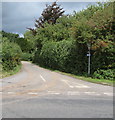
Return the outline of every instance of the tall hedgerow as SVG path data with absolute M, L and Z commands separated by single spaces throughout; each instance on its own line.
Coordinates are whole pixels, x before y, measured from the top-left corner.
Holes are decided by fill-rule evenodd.
M 16 43 L 10 42 L 9 42 L 7 38 L 3 38 L 2 47 L 2 65 L 3 71 L 7 71 L 12 70 L 16 67 L 21 64 L 21 53 L 22 53 L 21 49 Z
M 69 72 L 76 74 L 80 74 L 82 75 L 87 74 L 88 60 L 87 54 L 89 49 L 88 47 L 90 44 L 91 58 L 91 75 L 92 77 L 94 73 L 102 73 L 100 72 L 95 72 L 98 71 L 105 71 L 109 69 L 113 70 L 115 65 L 113 61 L 114 61 L 114 52 L 115 54 L 114 45 L 115 45 L 114 40 L 114 32 L 115 24 L 113 18 L 113 4 L 115 4 L 111 2 L 109 3 L 99 3 L 96 5 L 92 5 L 90 6 L 86 9 L 79 12 L 75 13 L 72 15 L 65 15 L 59 18 L 58 18 L 54 24 L 49 24 L 46 20 L 43 27 L 38 28 L 34 29 L 36 30 L 36 34 L 32 36 L 30 33 L 30 40 L 34 41 L 35 53 L 33 58 L 33 62 L 49 67 L 49 68 L 58 69 L 62 71 Z

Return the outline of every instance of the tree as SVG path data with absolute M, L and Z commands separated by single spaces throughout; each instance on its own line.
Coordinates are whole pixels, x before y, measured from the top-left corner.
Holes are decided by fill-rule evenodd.
M 40 18 L 37 20 L 36 18 L 35 23 L 35 29 L 31 28 L 27 28 L 34 33 L 32 34 L 35 35 L 36 33 L 36 28 L 40 28 L 40 27 L 44 28 L 44 23 L 48 22 L 46 23 L 51 24 L 55 24 L 57 19 L 61 17 L 61 15 L 62 17 L 64 12 L 65 12 L 62 7 L 61 9 L 59 5 L 58 6 L 56 2 L 53 2 L 52 5 L 46 5 L 46 9 L 44 9 L 42 13 Z
M 2 37 L 7 37 L 10 42 L 16 42 L 16 41 L 19 37 L 19 35 L 14 33 L 10 33 L 3 31 L 1 31 Z

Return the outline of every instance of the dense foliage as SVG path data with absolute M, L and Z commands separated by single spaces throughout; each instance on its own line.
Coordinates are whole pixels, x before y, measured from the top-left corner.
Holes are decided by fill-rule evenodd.
M 8 33 L 4 31 L 1 32 L 3 38 L 8 38 L 7 39 L 7 41 L 15 43 L 19 45 L 23 53 L 24 52 L 30 52 L 32 48 L 31 45 L 31 43 L 27 41 L 27 39 L 21 37 L 20 39 L 19 34 L 9 33 Z M 4 39 L 2 40 L 4 43 Z
M 114 3 L 110 2 L 112 3 L 98 3 L 97 5 L 93 5 L 89 6 L 86 10 L 83 10 L 77 13 L 76 12 L 72 15 L 65 15 L 57 19 L 56 23 L 54 24 L 45 23 L 43 28 L 37 28 L 36 31 L 36 35 L 29 34 L 30 38 L 29 39 L 33 41 L 35 43 L 34 45 L 35 49 L 34 53 L 33 62 L 34 62 L 40 65 L 54 69 L 58 69 L 59 70 L 76 74 L 85 75 L 87 74 L 88 59 L 87 55 L 88 49 L 88 45 L 90 45 L 91 57 L 91 76 L 96 77 L 94 78 L 112 79 L 114 78 L 113 71 L 115 64 L 113 64 L 114 56 L 114 51 L 115 53 L 114 47 L 115 43 L 114 42 L 114 32 L 113 27 L 114 29 L 115 24 L 113 20 L 113 5 Z M 110 71 L 111 74 L 106 74 Z M 101 77 L 99 77 L 99 73 Z
M 7 39 L 9 38 L 3 37 L 2 46 L 2 70 L 5 71 L 13 70 L 15 68 L 22 63 L 20 63 L 21 59 L 21 53 L 22 53 L 21 49 L 16 43 L 12 42 L 9 42 L 11 41 Z
M 106 79 L 113 80 L 115 77 L 114 72 L 115 74 L 115 70 L 111 69 L 103 70 L 105 69 L 101 70 L 98 70 L 94 72 L 93 77 L 95 78 L 102 79 Z
M 29 35 L 27 35 L 26 34 L 25 32 L 25 36 L 25 38 L 19 37 L 19 34 L 9 33 L 8 33 L 4 31 L 1 32 L 3 38 L 2 41 L 4 45 L 4 42 L 8 41 L 10 43 L 14 43 L 18 45 L 21 49 L 21 51 L 24 53 L 22 54 L 20 59 L 23 60 L 32 60 L 32 55 L 31 54 L 33 51 L 34 47 L 33 42 L 34 40 L 31 39 L 30 41 L 29 39 Z M 28 36 L 27 38 L 26 36 L 27 36 Z
M 0 44 L 2 47 L 1 53 L 0 53 L 2 57 L 1 61 L 2 65 L 2 69 L 5 73 L 6 70 L 7 72 L 12 70 L 16 70 L 16 68 L 18 68 L 21 64 L 21 60 L 27 60 L 31 61 L 32 59 L 32 52 L 34 48 L 33 49 L 32 43 L 31 41 L 27 41 L 29 40 L 25 38 L 27 37 L 23 38 L 20 38 L 18 34 L 10 33 L 4 32 L 6 31 L 1 31 L 0 34 L 2 36 L 2 40 Z

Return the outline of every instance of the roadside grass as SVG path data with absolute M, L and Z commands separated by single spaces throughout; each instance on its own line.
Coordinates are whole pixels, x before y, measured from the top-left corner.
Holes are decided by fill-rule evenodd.
M 115 80 L 99 79 L 96 79 L 91 77 L 79 76 L 73 74 L 62 72 L 57 70 L 53 70 L 56 72 L 64 75 L 67 75 L 74 78 L 82 80 L 89 82 L 95 83 L 98 84 L 106 85 L 111 86 L 115 86 Z
M 2 71 L 2 68 L 0 71 L 0 78 L 2 78 L 10 76 L 15 74 L 19 72 L 20 72 L 22 65 L 21 63 L 20 65 L 19 65 L 12 70 L 8 71 Z
M 111 86 L 115 86 L 115 78 L 114 80 L 100 79 L 96 79 L 91 77 L 81 76 L 69 73 L 66 73 L 58 70 L 54 70 L 50 68 L 42 66 L 38 65 L 40 64 L 32 63 L 41 67 L 49 70 L 52 71 L 65 75 L 75 78 L 80 80 L 84 80 L 85 81 L 94 83 L 99 84 Z

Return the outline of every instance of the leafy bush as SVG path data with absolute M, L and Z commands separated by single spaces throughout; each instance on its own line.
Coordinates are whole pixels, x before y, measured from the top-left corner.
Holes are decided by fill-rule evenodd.
M 54 42 L 48 42 L 45 44 L 43 46 L 39 56 L 40 58 L 40 63 L 48 67 L 55 69 L 59 69 L 63 70 L 67 68 L 66 61 L 67 63 L 67 60 L 69 57 L 70 52 L 72 48 L 71 49 L 72 42 L 70 41 L 62 40 L 64 41 Z
M 5 42 L 3 42 L 2 45 L 2 66 L 3 70 L 8 71 L 9 70 L 13 70 L 16 66 L 20 64 L 20 60 L 21 54 L 22 52 L 20 48 L 17 44 L 7 41 Z
M 80 53 L 78 52 L 82 52 L 83 53 L 82 46 L 83 45 L 79 46 L 76 46 L 76 42 L 73 40 L 67 39 L 69 40 L 65 40 L 56 42 L 48 42 L 42 46 L 41 53 L 40 51 L 36 52 L 35 56 L 36 60 L 33 62 L 36 62 L 43 66 L 52 68 L 53 69 L 57 69 L 62 71 L 69 72 L 76 74 L 78 73 L 79 74 L 82 72 L 83 73 L 87 71 L 86 69 L 87 67 L 87 57 L 85 53 L 78 56 L 76 55 Z M 83 62 L 80 61 L 82 60 Z
M 98 70 L 94 72 L 93 77 L 96 78 L 101 79 L 105 79 L 114 80 L 115 78 L 115 74 L 114 76 L 115 70 L 111 69 L 105 70 L 100 69 L 102 70 Z
M 32 61 L 33 55 L 29 53 L 22 53 L 21 58 L 21 60 L 28 61 Z

